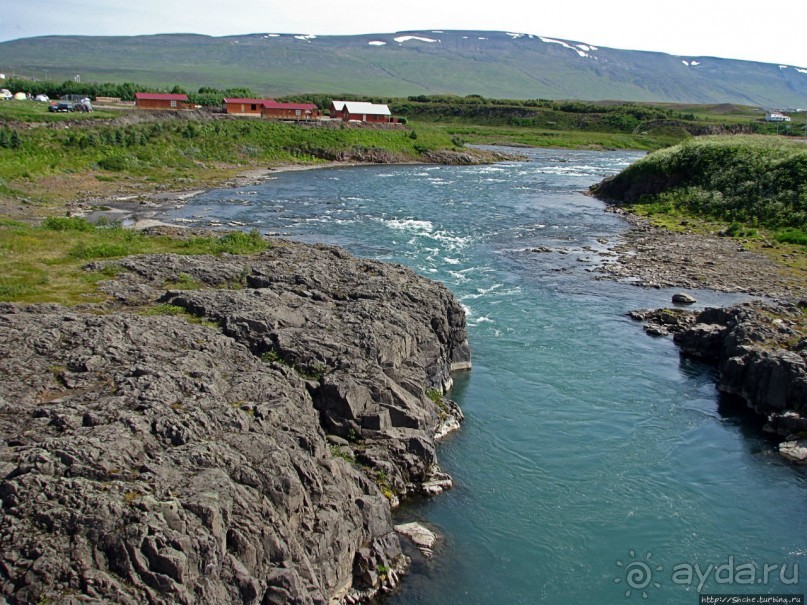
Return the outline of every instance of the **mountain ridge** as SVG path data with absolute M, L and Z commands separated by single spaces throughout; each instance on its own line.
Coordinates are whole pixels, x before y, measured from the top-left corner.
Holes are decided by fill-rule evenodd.
M 780 108 L 807 107 L 807 68 L 705 56 L 680 56 L 651 51 L 624 50 L 591 45 L 584 42 L 530 34 L 469 30 L 413 30 L 401 32 L 330 36 L 267 33 L 217 37 L 198 34 L 162 34 L 143 36 L 46 36 L 0 42 L 0 70 L 38 78 L 67 79 L 79 73 L 84 80 L 109 81 L 134 81 L 155 87 L 182 86 L 248 87 L 262 94 L 277 96 L 321 91 L 379 96 L 406 96 L 422 94 L 478 94 L 488 97 L 523 99 L 531 98 L 709 103 L 729 102 Z

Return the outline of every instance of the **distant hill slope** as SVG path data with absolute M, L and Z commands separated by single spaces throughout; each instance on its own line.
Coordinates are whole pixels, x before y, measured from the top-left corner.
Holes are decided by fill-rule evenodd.
M 205 85 L 221 88 L 245 86 L 269 95 L 321 92 L 390 96 L 448 93 L 461 95 L 476 94 L 495 98 L 608 99 L 702 103 L 729 102 L 773 107 L 807 107 L 807 69 L 755 62 L 592 47 L 583 43 L 515 33 L 468 31 L 430 31 L 346 36 L 316 36 L 263 34 L 223 37 L 182 34 L 124 37 L 51 36 L 0 42 L 0 70 L 38 78 L 65 79 L 79 73 L 84 81 L 133 81 L 156 86 L 171 86 L 177 83 L 192 89 Z

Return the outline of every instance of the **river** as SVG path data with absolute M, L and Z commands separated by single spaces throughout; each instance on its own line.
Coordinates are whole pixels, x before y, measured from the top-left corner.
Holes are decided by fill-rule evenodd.
M 710 367 L 680 358 L 671 340 L 650 338 L 624 314 L 632 309 L 668 305 L 672 292 L 595 279 L 594 264 L 609 261 L 608 248 L 628 227 L 618 216 L 603 212 L 603 203 L 581 194 L 588 186 L 639 158 L 639 153 L 525 149 L 529 161 L 483 166 L 373 166 L 281 173 L 257 185 L 206 192 L 162 218 L 197 225 L 233 225 L 306 241 L 338 244 L 359 255 L 405 264 L 423 275 L 444 282 L 466 307 L 474 369 L 457 377 L 453 395 L 468 417 L 462 431 L 446 438 L 438 451 L 443 468 L 454 476 L 455 489 L 437 498 L 407 504 L 396 514 L 402 520 L 422 520 L 443 535 L 434 560 L 415 559 L 412 573 L 387 604 L 621 603 L 645 601 L 656 604 L 698 603 L 698 588 L 704 593 L 804 593 L 807 585 L 807 473 L 783 461 L 752 418 L 716 392 Z M 738 297 L 696 290 L 699 306 L 728 304 Z

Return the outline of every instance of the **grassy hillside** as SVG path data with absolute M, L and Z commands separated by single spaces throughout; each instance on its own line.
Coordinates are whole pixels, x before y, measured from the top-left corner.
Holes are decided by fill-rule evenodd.
M 735 137 L 710 137 L 691 140 L 650 154 L 614 177 L 607 179 L 592 189 L 596 195 L 627 204 L 645 214 L 704 217 L 730 223 L 729 233 L 753 233 L 756 228 L 771 229 L 778 240 L 807 244 L 807 144 L 803 141 L 785 141 L 780 138 L 739 136 Z
M 170 87 L 177 83 L 193 90 L 205 85 L 219 88 L 248 87 L 264 94 L 280 96 L 314 90 L 399 97 L 422 94 L 477 94 L 496 98 L 619 99 L 697 103 L 736 103 L 780 107 L 807 107 L 807 74 L 787 66 L 704 57 L 680 57 L 657 53 L 591 47 L 583 43 L 499 32 L 461 31 L 315 37 L 259 34 L 218 38 L 187 34 L 123 37 L 52 36 L 0 42 L 0 70 L 39 79 L 71 79 L 78 73 L 84 81 L 139 82 L 150 86 Z

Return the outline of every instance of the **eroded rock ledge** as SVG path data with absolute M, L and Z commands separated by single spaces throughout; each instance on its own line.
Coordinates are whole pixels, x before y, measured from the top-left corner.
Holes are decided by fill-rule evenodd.
M 801 306 L 786 304 L 747 303 L 726 308 L 708 308 L 700 312 L 664 309 L 630 313 L 634 319 L 647 322 L 646 329 L 652 336 L 671 333 L 682 354 L 713 364 L 718 368 L 718 387 L 723 392 L 741 397 L 750 408 L 767 420 L 766 429 L 786 439 L 779 449 L 784 456 L 796 462 L 807 461 L 807 400 L 807 338 L 804 333 L 804 310 Z
M 49 602 L 184 603 L 322 603 L 361 600 L 394 581 L 404 562 L 389 510 L 399 496 L 422 490 L 433 494 L 451 483 L 437 465 L 434 436 L 458 425 L 463 415 L 451 400 L 434 396 L 451 387 L 451 370 L 471 365 L 463 311 L 447 289 L 398 266 L 357 259 L 336 248 L 277 242 L 269 251 L 254 257 L 141 256 L 113 262 L 119 273 L 103 286 L 118 301 L 106 309 L 0 304 L 0 503 L 0 578 L 3 596 L 11 603 Z M 157 303 L 161 315 L 143 315 L 141 305 Z

